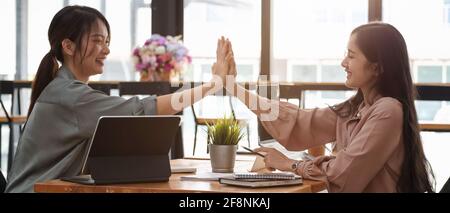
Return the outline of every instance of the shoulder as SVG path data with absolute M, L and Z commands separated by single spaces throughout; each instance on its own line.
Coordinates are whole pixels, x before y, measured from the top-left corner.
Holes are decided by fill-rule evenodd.
M 65 79 L 59 78 L 55 78 L 44 90 L 39 98 L 39 101 L 44 102 L 52 102 L 61 104 L 66 105 L 71 105 L 77 101 L 79 97 L 87 93 L 93 92 L 94 90 L 84 83 L 76 80 Z
M 372 110 L 372 116 L 383 117 L 390 117 L 400 119 L 402 120 L 403 116 L 403 110 L 402 103 L 396 99 L 395 98 L 387 97 L 383 97 L 379 99 L 371 106 Z

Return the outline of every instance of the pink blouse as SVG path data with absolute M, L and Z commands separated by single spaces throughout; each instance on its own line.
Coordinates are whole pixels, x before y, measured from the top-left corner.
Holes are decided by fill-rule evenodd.
M 270 101 L 270 104 L 279 104 L 279 117 L 273 121 L 262 121 L 262 124 L 271 135 L 290 151 L 299 151 L 331 142 L 335 142 L 336 156 L 320 156 L 311 161 L 305 161 L 299 164 L 298 174 L 307 179 L 326 181 L 329 192 L 396 192 L 396 186 L 399 176 L 403 159 L 402 127 L 403 123 L 402 104 L 394 98 L 384 97 L 375 101 L 372 105 L 360 106 L 358 115 L 351 118 L 341 118 L 329 108 L 319 108 L 308 110 L 299 109 L 296 105 L 284 102 Z

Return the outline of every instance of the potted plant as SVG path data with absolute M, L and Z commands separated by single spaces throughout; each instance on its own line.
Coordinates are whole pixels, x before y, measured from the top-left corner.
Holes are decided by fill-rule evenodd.
M 242 139 L 244 135 L 242 130 L 237 121 L 232 117 L 225 117 L 222 119 L 218 119 L 214 125 L 207 125 L 208 143 L 208 147 L 210 154 L 211 164 L 213 172 L 233 172 L 234 168 L 235 159 L 237 148 L 238 142 Z

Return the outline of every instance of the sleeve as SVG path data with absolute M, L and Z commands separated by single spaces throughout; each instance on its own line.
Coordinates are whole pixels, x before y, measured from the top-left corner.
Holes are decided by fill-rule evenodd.
M 348 147 L 338 153 L 336 157 L 330 156 L 321 156 L 311 161 L 306 161 L 299 164 L 298 174 L 308 179 L 319 180 L 326 182 L 330 192 L 362 192 L 376 175 L 384 166 L 395 150 L 400 144 L 402 133 L 403 116 L 401 107 L 397 106 L 388 110 L 386 107 L 380 107 L 374 110 L 358 134 L 354 136 Z
M 90 137 L 92 132 L 95 128 L 98 119 L 102 116 L 127 115 L 152 115 L 156 114 L 156 96 L 151 96 L 141 99 L 134 97 L 127 99 L 115 96 L 109 96 L 99 91 L 89 88 L 81 90 L 79 98 L 74 102 L 74 109 L 78 121 L 78 125 L 81 132 L 87 134 L 86 136 Z
M 336 130 L 337 116 L 330 108 L 317 108 L 309 110 L 304 110 L 293 104 L 265 99 L 265 101 L 270 103 L 272 109 L 278 109 L 278 115 L 274 120 L 262 119 L 261 120 L 262 125 L 272 137 L 289 150 L 298 151 L 325 144 L 336 140 Z M 259 119 L 264 115 L 258 114 Z

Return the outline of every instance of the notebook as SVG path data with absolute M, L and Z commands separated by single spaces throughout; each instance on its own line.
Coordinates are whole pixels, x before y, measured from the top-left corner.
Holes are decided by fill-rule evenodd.
M 230 174 L 228 173 L 218 173 L 207 172 L 203 173 L 198 173 L 194 175 L 181 176 L 180 179 L 180 180 L 185 181 L 217 181 L 221 178 L 230 178 L 234 177 Z
M 269 187 L 282 186 L 299 185 L 303 184 L 303 181 L 301 177 L 298 177 L 294 179 L 247 179 L 225 178 L 221 178 L 219 179 L 219 183 L 224 184 L 236 186 L 248 187 L 252 188 Z
M 300 179 L 300 176 L 296 175 L 292 173 L 273 172 L 269 173 L 257 173 L 252 172 L 248 173 L 236 173 L 232 176 L 236 179 L 256 179 L 275 180 L 287 180 Z

